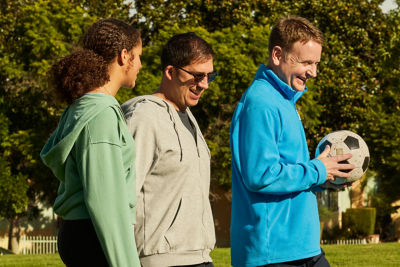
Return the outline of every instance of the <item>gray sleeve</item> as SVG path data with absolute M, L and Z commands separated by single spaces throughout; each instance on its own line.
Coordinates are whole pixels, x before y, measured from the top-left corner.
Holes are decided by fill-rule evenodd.
M 127 118 L 127 125 L 130 132 L 131 132 L 135 142 L 136 152 L 135 166 L 136 168 L 136 192 L 138 196 L 143 186 L 145 177 L 151 170 L 158 157 L 157 124 L 158 119 L 154 110 L 155 106 L 150 103 L 143 102 L 141 103 L 137 103 L 134 108 L 130 108 L 125 111 Z

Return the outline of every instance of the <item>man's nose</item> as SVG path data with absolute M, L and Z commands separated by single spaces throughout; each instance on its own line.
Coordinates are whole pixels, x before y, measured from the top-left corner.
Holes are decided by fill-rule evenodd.
M 198 86 L 204 89 L 208 89 L 209 84 L 208 80 L 208 76 L 205 76 L 202 80 L 198 82 Z
M 310 64 L 309 68 L 307 72 L 307 75 L 312 78 L 315 78 L 317 75 L 317 65 L 315 64 Z

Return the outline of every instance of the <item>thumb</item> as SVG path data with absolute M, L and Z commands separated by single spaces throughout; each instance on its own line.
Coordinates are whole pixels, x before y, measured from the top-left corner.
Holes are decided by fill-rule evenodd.
M 317 157 L 318 159 L 328 157 L 330 150 L 330 146 L 328 145 L 327 144 L 323 152 Z

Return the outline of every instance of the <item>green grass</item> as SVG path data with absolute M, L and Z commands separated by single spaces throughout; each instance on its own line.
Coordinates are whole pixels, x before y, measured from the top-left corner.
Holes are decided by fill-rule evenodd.
M 4 255 L 0 256 L 0 267 L 40 267 L 44 266 L 53 267 L 60 267 L 65 266 L 61 260 L 58 254 L 47 254 L 45 255 Z
M 379 244 L 355 245 L 326 245 L 322 246 L 326 254 L 326 256 L 332 267 L 390 267 L 400 267 L 400 243 L 383 243 Z M 230 267 L 230 252 L 229 248 L 224 249 L 215 249 L 212 253 L 213 260 L 216 267 Z
M 382 243 L 380 244 L 354 245 L 329 245 L 323 246 L 324 251 L 325 249 L 327 259 L 328 259 L 332 266 L 338 266 L 342 267 L 351 266 L 376 267 L 384 267 L 388 266 L 392 267 L 395 266 L 400 267 L 400 243 Z
M 326 256 L 332 267 L 360 266 L 365 267 L 400 267 L 400 243 L 382 243 L 380 244 L 354 245 L 324 245 L 323 248 L 326 252 Z M 32 267 L 51 266 L 53 267 L 64 266 L 57 253 L 48 255 L 6 255 L 0 256 L 0 267 Z M 215 267 L 230 267 L 230 248 L 217 248 L 211 254 Z

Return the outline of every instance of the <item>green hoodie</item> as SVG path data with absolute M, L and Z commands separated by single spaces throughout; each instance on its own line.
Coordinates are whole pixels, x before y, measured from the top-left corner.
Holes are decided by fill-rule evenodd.
M 60 181 L 57 197 L 54 206 L 55 212 L 66 220 L 91 219 L 104 252 L 110 266 L 125 267 L 140 266 L 137 253 L 133 230 L 133 225 L 135 221 L 136 193 L 130 189 L 135 187 L 135 152 L 133 139 L 127 128 L 126 123 L 118 102 L 110 95 L 93 93 L 84 95 L 64 110 L 58 126 L 42 150 L 40 155 L 45 165 L 49 167 Z

